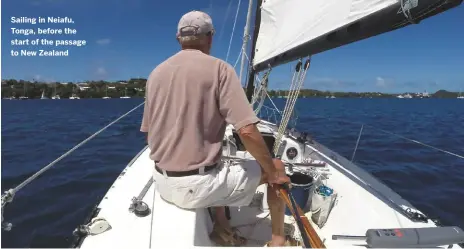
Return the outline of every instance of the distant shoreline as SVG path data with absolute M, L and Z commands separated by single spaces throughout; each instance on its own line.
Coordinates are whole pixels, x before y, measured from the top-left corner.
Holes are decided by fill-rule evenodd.
M 2 99 L 41 99 L 42 97 L 48 99 L 54 98 L 65 99 L 91 99 L 137 98 L 145 98 L 145 91 L 146 79 L 142 78 L 134 78 L 127 80 L 114 82 L 100 81 L 90 81 L 79 83 L 66 82 L 64 83 L 57 82 L 49 83 L 34 81 L 15 80 L 13 79 L 2 80 Z M 428 92 L 418 93 L 407 92 L 400 94 L 394 94 L 375 92 L 348 92 L 322 91 L 311 89 L 301 89 L 299 96 L 301 98 L 456 98 L 463 95 L 462 93 L 440 90 L 434 93 L 426 93 Z M 280 90 L 268 90 L 269 96 L 275 98 L 284 98 L 288 95 L 288 91 Z

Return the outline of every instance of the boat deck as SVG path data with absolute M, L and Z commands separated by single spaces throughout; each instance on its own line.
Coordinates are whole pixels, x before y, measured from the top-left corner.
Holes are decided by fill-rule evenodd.
M 145 217 L 138 217 L 128 210 L 133 197 L 138 196 L 153 174 L 153 163 L 148 157 L 150 149 L 146 148 L 136 159 L 133 163 L 127 166 L 111 187 L 99 205 L 100 211 L 97 216 L 106 219 L 112 228 L 104 233 L 86 237 L 80 247 L 87 248 L 119 247 L 124 248 L 157 248 L 169 246 L 185 246 L 208 247 L 215 246 L 209 241 L 204 240 L 212 229 L 212 225 L 209 216 L 192 211 L 183 210 L 165 202 L 155 191 L 155 184 L 151 185 L 143 199 L 153 212 Z M 332 235 L 354 235 L 361 236 L 365 234 L 367 229 L 376 228 L 382 229 L 391 228 L 436 227 L 429 219 L 428 223 L 414 222 L 405 217 L 398 209 L 392 208 L 393 203 L 413 208 L 408 202 L 356 166 L 340 159 L 335 160 L 329 157 L 327 149 L 320 145 L 307 145 L 305 154 L 314 159 L 323 160 L 328 164 L 324 170 L 328 178 L 324 183 L 333 189 L 337 194 L 337 199 L 326 223 L 321 229 L 316 224 L 312 224 L 327 248 L 332 247 L 366 247 L 365 242 L 352 240 L 332 240 Z M 249 239 L 247 246 L 252 247 L 262 247 L 271 238 L 270 217 L 267 212 L 261 211 L 259 198 L 264 190 L 264 184 L 258 188 L 255 202 L 249 207 L 231 208 L 232 225 L 237 227 L 243 236 Z M 286 223 L 293 224 L 293 218 L 286 216 Z M 206 225 L 200 225 L 200 219 L 207 219 Z M 451 248 L 461 248 L 457 244 Z M 345 163 L 343 168 L 339 162 Z M 295 233 L 299 232 L 295 225 Z

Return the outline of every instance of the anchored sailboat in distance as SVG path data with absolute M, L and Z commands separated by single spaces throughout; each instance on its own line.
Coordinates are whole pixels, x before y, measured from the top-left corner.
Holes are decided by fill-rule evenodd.
M 39 99 L 47 99 L 49 98 L 45 96 L 45 90 L 42 90 L 41 98 Z
M 20 100 L 28 100 L 28 97 L 26 96 L 27 94 L 27 88 L 26 83 L 23 83 L 23 95 L 18 98 Z
M 71 99 L 80 99 L 80 98 L 75 92 L 77 88 L 73 85 L 73 90 L 72 95 L 68 98 Z
M 58 95 L 56 89 L 56 85 L 59 83 L 54 83 L 54 87 L 53 96 L 52 95 L 51 99 L 60 99 L 60 95 Z
M 125 88 L 125 95 L 120 97 L 122 99 L 128 99 L 132 97 L 127 96 L 127 88 Z
M 307 134 L 298 132 L 288 127 L 298 95 L 310 66 L 309 56 L 340 46 L 415 23 L 461 4 L 463 0 L 356 0 L 257 0 L 253 37 L 251 47 L 251 56 L 246 56 L 253 5 L 250 0 L 241 55 L 240 80 L 245 68 L 245 58 L 251 58 L 247 87 L 247 96 L 258 114 L 264 106 L 268 81 L 272 68 L 292 61 L 297 61 L 284 111 L 276 110 L 281 119 L 272 122 L 263 120 L 257 125 L 270 151 L 286 163 L 286 170 L 294 182 L 298 177 L 301 181 L 292 188 L 303 194 L 296 201 L 303 211 L 297 209 L 298 215 L 287 214 L 285 218 L 285 233 L 300 242 L 293 247 L 334 248 L 358 248 L 362 247 L 385 248 L 425 247 L 446 246 L 450 248 L 461 248 L 458 243 L 464 242 L 464 232 L 458 227 L 441 227 L 373 176 L 353 163 L 354 153 L 350 161 L 314 140 Z M 157 191 L 152 176 L 154 163 L 149 157 L 150 149 L 146 146 L 128 164 L 87 220 L 75 230 L 76 240 L 74 246 L 84 248 L 102 248 L 116 246 L 122 248 L 164 248 L 173 247 L 186 248 L 215 246 L 208 236 L 212 229 L 211 216 L 207 209 L 184 210 L 164 201 Z M 266 188 L 263 184 L 258 189 L 251 206 L 229 209 L 231 224 L 248 239 L 247 246 L 263 246 L 270 238 L 269 210 L 266 199 Z M 252 159 L 233 126 L 228 126 L 223 141 L 223 163 Z M 11 201 L 16 188 L 2 196 L 2 204 Z M 123 116 L 144 105 L 142 103 Z M 262 80 L 255 80 L 260 75 Z
M 112 98 L 108 96 L 108 87 L 106 84 L 105 96 L 101 98 L 104 99 L 108 99 Z

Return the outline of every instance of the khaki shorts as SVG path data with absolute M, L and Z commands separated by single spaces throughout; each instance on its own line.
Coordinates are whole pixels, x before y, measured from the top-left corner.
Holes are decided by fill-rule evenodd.
M 250 160 L 232 164 L 220 163 L 217 168 L 204 173 L 203 175 L 196 175 L 181 177 L 169 177 L 162 174 L 155 170 L 153 174 L 157 189 L 163 199 L 179 207 L 187 209 L 202 208 L 220 206 L 248 206 L 251 202 L 261 179 L 261 169 L 256 160 Z

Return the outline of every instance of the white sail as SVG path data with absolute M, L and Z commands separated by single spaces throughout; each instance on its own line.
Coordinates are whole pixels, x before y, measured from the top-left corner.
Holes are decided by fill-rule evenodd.
M 329 33 L 335 30 L 352 23 L 373 13 L 393 5 L 397 3 L 397 0 L 314 0 L 309 1 L 305 0 L 268 0 L 262 3 L 260 30 L 256 45 L 259 49 L 255 51 L 254 64 L 262 62 L 292 49 L 307 42 Z
M 409 0 L 285 0 L 267 0 L 262 2 L 260 14 L 259 30 L 255 46 L 253 65 L 258 72 L 270 66 L 274 66 L 318 53 L 409 25 L 413 22 L 418 22 L 460 4 L 462 0 L 453 0 L 446 2 L 442 0 L 434 0 L 412 1 L 412 5 Z

